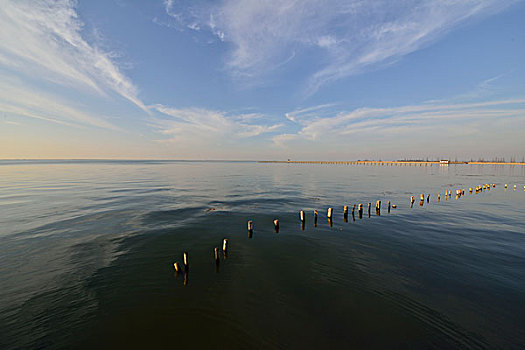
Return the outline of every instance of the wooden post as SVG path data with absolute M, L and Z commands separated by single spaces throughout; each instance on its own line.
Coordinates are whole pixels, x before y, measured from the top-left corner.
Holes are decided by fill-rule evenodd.
M 346 204 L 343 209 L 345 215 L 346 214 L 347 216 L 348 212 L 348 207 Z
M 279 232 L 279 222 L 276 218 L 274 221 L 274 226 L 276 234 L 277 233 Z
M 438 202 L 440 202 L 440 193 L 438 193 L 437 200 L 438 198 Z
M 414 203 L 415 199 L 414 196 L 411 196 L 410 201 L 411 199 L 411 203 Z
M 174 265 L 174 270 L 175 268 L 176 273 L 179 273 L 181 270 L 180 266 L 178 262 L 176 262 L 172 265 Z
M 328 208 L 328 210 L 327 215 L 328 219 L 332 219 L 332 213 L 333 209 L 332 208 Z
M 214 256 L 216 264 L 220 263 L 219 262 L 219 249 L 220 248 L 216 247 L 214 249 Z
M 507 189 L 507 184 L 506 185 L 505 183 L 504 188 Z
M 189 253 L 185 252 L 183 254 L 183 261 L 184 267 L 186 271 L 189 269 L 189 263 L 188 254 Z
M 388 213 L 390 213 L 391 206 L 391 202 L 389 200 L 388 202 Z
M 361 220 L 362 217 L 363 209 L 363 205 L 361 204 L 359 204 L 358 209 L 358 215 Z
M 314 210 L 314 226 L 317 227 L 318 211 L 316 210 Z
M 253 221 L 249 220 L 247 225 L 248 227 L 248 231 L 249 233 L 253 233 Z
M 223 243 L 222 248 L 224 253 L 227 254 L 228 246 L 228 239 L 224 238 L 223 241 Z
M 427 203 L 429 203 L 430 196 L 431 195 L 427 194 Z
M 301 210 L 300 213 L 300 218 L 301 222 L 304 222 L 305 220 L 305 216 L 304 211 Z
M 469 193 L 472 193 L 473 191 L 471 187 L 469 189 Z
M 420 200 L 423 201 L 424 201 L 425 197 L 424 194 L 421 194 L 420 196 Z

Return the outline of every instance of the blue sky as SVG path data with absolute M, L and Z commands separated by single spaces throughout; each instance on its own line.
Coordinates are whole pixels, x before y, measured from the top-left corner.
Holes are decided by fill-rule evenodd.
M 384 159 L 440 157 L 476 158 L 500 156 L 522 158 L 525 154 L 525 2 L 505 0 L 469 1 L 397 1 L 307 0 L 139 1 L 111 0 L 48 1 L 0 0 L 0 158 L 157 158 L 182 159 Z

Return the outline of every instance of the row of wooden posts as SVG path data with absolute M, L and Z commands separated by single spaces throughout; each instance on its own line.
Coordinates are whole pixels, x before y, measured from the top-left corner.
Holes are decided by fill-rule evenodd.
M 183 252 L 183 268 L 177 261 L 173 263 L 176 275 L 184 270 L 184 284 L 187 284 L 189 267 L 189 261 L 188 252 Z M 485 190 L 489 190 L 497 186 L 494 184 L 482 184 L 484 185 L 479 185 L 474 188 L 470 187 L 468 191 L 470 193 L 479 193 Z M 228 249 L 228 239 L 224 238 L 222 242 L 222 251 L 225 258 L 227 257 Z M 214 256 L 217 267 L 218 267 L 220 260 L 220 251 L 219 247 L 214 247 Z M 254 224 L 252 220 L 249 220 L 247 224 L 248 233 L 248 237 L 251 238 L 253 234 Z M 301 210 L 299 214 L 301 225 L 301 229 L 304 229 L 304 226 L 306 219 L 305 211 Z M 423 205 L 424 201 L 430 202 L 430 194 L 420 194 L 420 205 Z M 328 223 L 331 228 L 332 225 L 333 208 L 328 208 L 327 213 Z M 380 216 L 381 205 L 381 201 L 377 200 L 375 204 L 376 214 Z M 343 213 L 345 222 L 347 221 L 349 209 L 348 205 L 343 206 Z M 456 196 L 457 199 L 465 194 L 465 189 L 456 189 Z M 363 204 L 359 204 L 357 207 L 359 218 L 362 218 L 363 210 Z M 275 233 L 279 232 L 279 219 L 273 220 Z M 318 211 L 314 209 L 314 225 L 317 226 L 318 216 Z M 445 190 L 444 194 L 446 199 L 451 197 L 452 191 L 450 190 Z M 390 213 L 391 208 L 397 208 L 397 206 L 388 201 L 388 212 Z M 355 220 L 356 203 L 352 205 L 352 216 Z M 415 200 L 415 196 L 410 197 L 411 209 Z M 370 218 L 371 203 L 368 203 L 368 213 Z M 438 193 L 437 197 L 438 203 L 441 198 L 441 193 Z M 508 185 L 506 183 L 503 188 L 507 189 Z M 515 184 L 514 189 L 515 191 L 517 187 Z

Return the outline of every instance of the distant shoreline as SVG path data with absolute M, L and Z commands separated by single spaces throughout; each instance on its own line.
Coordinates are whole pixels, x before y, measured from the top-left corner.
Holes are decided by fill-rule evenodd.
M 456 161 L 451 161 L 447 163 L 441 163 L 438 161 L 374 161 L 370 160 L 358 161 L 290 161 L 280 161 L 274 160 L 272 161 L 257 161 L 260 163 L 277 163 L 300 164 L 337 164 L 341 165 L 362 164 L 378 164 L 376 165 L 402 164 L 439 165 L 455 165 L 459 164 L 472 165 L 525 165 L 525 162 L 490 162 L 468 161 L 462 161 L 454 162 Z

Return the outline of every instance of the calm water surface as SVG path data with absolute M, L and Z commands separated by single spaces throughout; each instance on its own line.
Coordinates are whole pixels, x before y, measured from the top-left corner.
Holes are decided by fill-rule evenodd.
M 525 348 L 525 166 L 396 166 L 265 164 L 250 162 L 87 162 L 34 162 L 0 161 L 0 348 L 64 348 L 181 346 L 231 348 Z M 486 182 L 498 185 L 489 191 L 444 200 L 443 191 L 472 187 Z M 364 217 L 344 220 L 342 206 L 365 203 Z M 221 245 L 222 238 L 229 238 L 229 253 L 216 267 L 212 249 Z M 175 275 L 173 261 L 182 262 L 183 251 L 190 252 L 190 273 Z M 409 196 L 430 193 L 430 202 L 410 208 Z M 382 215 L 367 214 L 367 202 L 383 201 Z M 253 219 L 255 228 L 252 238 L 247 237 L 246 222 Z M 326 208 L 334 207 L 332 227 L 327 224 Z M 303 231 L 299 221 L 299 210 L 308 213 Z M 275 234 L 272 220 L 279 218 L 281 230 Z M 388 213 L 385 206 L 388 200 L 399 206 Z M 320 211 L 317 228 L 313 222 L 313 209 Z

